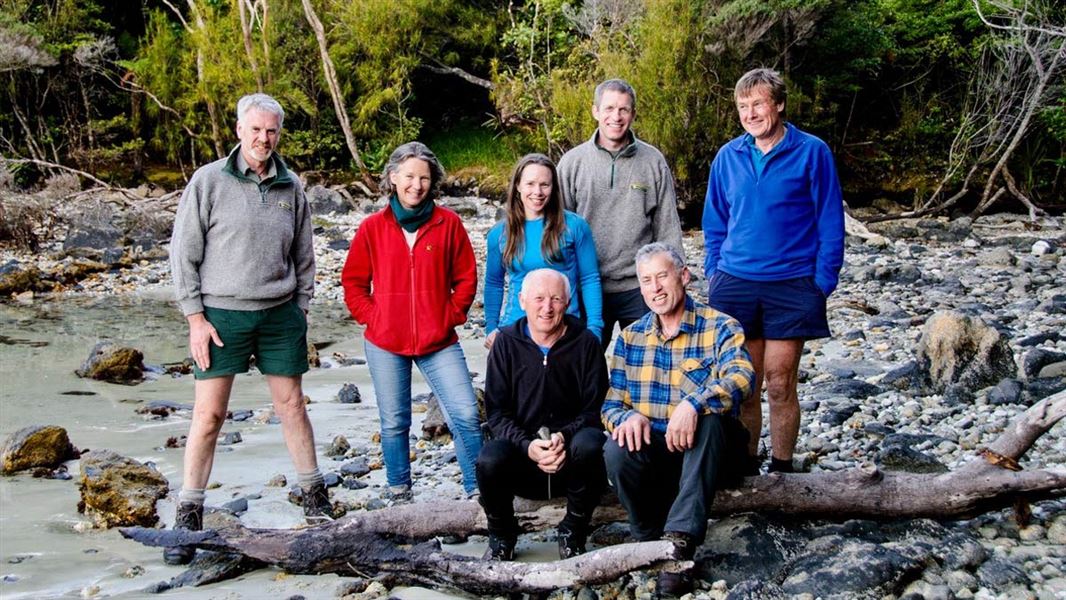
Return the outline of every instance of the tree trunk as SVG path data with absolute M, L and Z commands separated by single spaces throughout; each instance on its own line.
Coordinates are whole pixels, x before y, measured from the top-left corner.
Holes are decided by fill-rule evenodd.
M 212 137 L 216 158 L 220 158 L 226 155 L 225 147 L 222 137 L 218 111 L 216 104 L 207 86 L 204 73 L 205 61 L 203 45 L 207 39 L 202 39 L 197 45 L 196 53 L 197 77 L 208 111 Z M 203 36 L 207 35 L 206 26 L 198 8 L 193 0 L 186 0 L 197 28 Z
M 313 7 L 310 0 L 302 0 L 305 15 L 308 22 L 314 31 L 319 45 L 324 75 L 326 79 L 338 121 L 341 127 L 349 151 L 365 183 L 373 189 L 377 187 L 370 175 L 358 152 L 347 114 L 343 102 L 343 97 L 338 82 L 336 72 L 328 51 L 328 46 L 324 28 Z
M 558 588 L 608 582 L 634 569 L 673 569 L 691 566 L 677 562 L 671 545 L 664 542 L 644 542 L 605 547 L 573 559 L 544 563 L 489 563 L 444 552 L 434 540 L 405 549 L 391 539 L 416 540 L 442 535 L 480 532 L 486 529 L 484 513 L 475 501 L 437 501 L 356 513 L 325 525 L 297 530 L 249 529 L 239 525 L 215 531 L 163 530 L 137 527 L 120 529 L 123 536 L 150 546 L 189 544 L 204 549 L 235 553 L 297 573 L 377 574 L 397 578 L 401 582 L 450 587 L 478 593 L 539 593 Z M 760 511 L 845 520 L 853 518 L 964 518 L 1024 501 L 1066 495 L 1066 469 L 1010 470 L 1011 462 L 1020 458 L 1039 437 L 1066 416 L 1066 390 L 1037 403 L 1017 419 L 993 444 L 978 457 L 954 472 L 936 475 L 883 472 L 871 464 L 845 471 L 810 474 L 776 474 L 747 478 L 739 489 L 719 491 L 713 505 L 713 515 Z M 565 509 L 559 506 L 545 506 L 532 513 L 519 514 L 521 524 L 528 529 L 541 529 L 556 524 Z M 595 522 L 622 520 L 626 515 L 619 505 L 598 507 Z
M 261 93 L 265 90 L 262 77 L 254 53 L 251 35 L 251 27 L 249 22 L 247 0 L 236 0 L 238 7 L 239 16 L 242 32 L 243 42 L 250 66 L 257 84 L 257 91 Z

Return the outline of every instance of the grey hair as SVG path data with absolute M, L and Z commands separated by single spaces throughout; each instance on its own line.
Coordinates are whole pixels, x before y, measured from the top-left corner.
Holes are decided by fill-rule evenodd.
M 612 91 L 626 94 L 630 97 L 633 111 L 635 112 L 637 104 L 636 94 L 634 89 L 627 81 L 620 79 L 609 79 L 597 85 L 594 91 L 594 106 L 599 107 L 604 93 L 608 91 Z
M 396 172 L 401 164 L 412 158 L 416 158 L 426 162 L 429 167 L 431 179 L 430 187 L 427 197 L 433 200 L 437 195 L 439 186 L 445 175 L 445 171 L 436 156 L 425 144 L 416 141 L 402 144 L 392 152 L 382 172 L 380 183 L 380 191 L 387 196 L 391 196 L 395 191 L 395 187 L 390 180 L 389 175 Z
M 654 242 L 641 247 L 637 252 L 635 258 L 635 264 L 638 265 L 649 260 L 655 255 L 666 254 L 679 272 L 686 267 L 685 260 L 678 250 L 671 245 L 660 242 Z
M 562 280 L 566 296 L 567 304 L 570 301 L 572 292 L 570 281 L 562 272 L 548 268 L 540 268 L 532 271 L 526 274 L 523 280 L 520 292 L 523 296 L 527 293 L 532 279 L 545 275 L 556 275 Z
M 245 114 L 253 108 L 275 114 L 278 118 L 278 127 L 281 128 L 285 117 L 285 113 L 280 103 L 272 97 L 266 94 L 259 93 L 255 93 L 241 97 L 237 104 L 237 121 L 240 122 Z
M 750 94 L 753 89 L 758 86 L 767 86 L 773 101 L 777 104 L 784 104 L 787 99 L 787 88 L 781 75 L 775 70 L 768 68 L 756 68 L 745 73 L 737 82 L 735 88 L 735 97 L 739 98 Z

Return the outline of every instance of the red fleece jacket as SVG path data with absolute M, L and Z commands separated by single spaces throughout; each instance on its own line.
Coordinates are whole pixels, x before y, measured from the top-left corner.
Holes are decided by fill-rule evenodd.
M 457 342 L 454 327 L 463 323 L 476 294 L 477 274 L 475 258 L 469 238 L 457 214 L 437 205 L 430 218 L 418 231 L 413 248 L 408 247 L 404 234 L 389 206 L 370 216 L 359 227 L 352 242 L 341 277 L 346 303 L 356 321 L 366 326 L 365 337 L 377 347 L 402 356 L 420 356 L 434 352 Z

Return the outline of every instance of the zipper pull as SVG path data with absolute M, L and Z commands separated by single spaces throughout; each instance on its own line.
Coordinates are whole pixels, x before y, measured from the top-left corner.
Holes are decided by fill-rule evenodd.
M 544 354 L 542 364 L 542 366 L 546 367 L 547 365 L 547 354 Z

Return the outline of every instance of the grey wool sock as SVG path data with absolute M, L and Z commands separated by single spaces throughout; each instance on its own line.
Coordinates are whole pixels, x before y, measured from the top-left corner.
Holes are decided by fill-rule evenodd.
M 314 469 L 316 470 L 304 473 L 297 473 L 298 484 L 302 489 L 307 490 L 317 485 L 324 485 L 324 479 L 320 469 Z
M 179 503 L 191 503 L 199 505 L 204 505 L 206 497 L 205 489 L 192 489 L 183 487 L 179 492 L 178 499 Z

